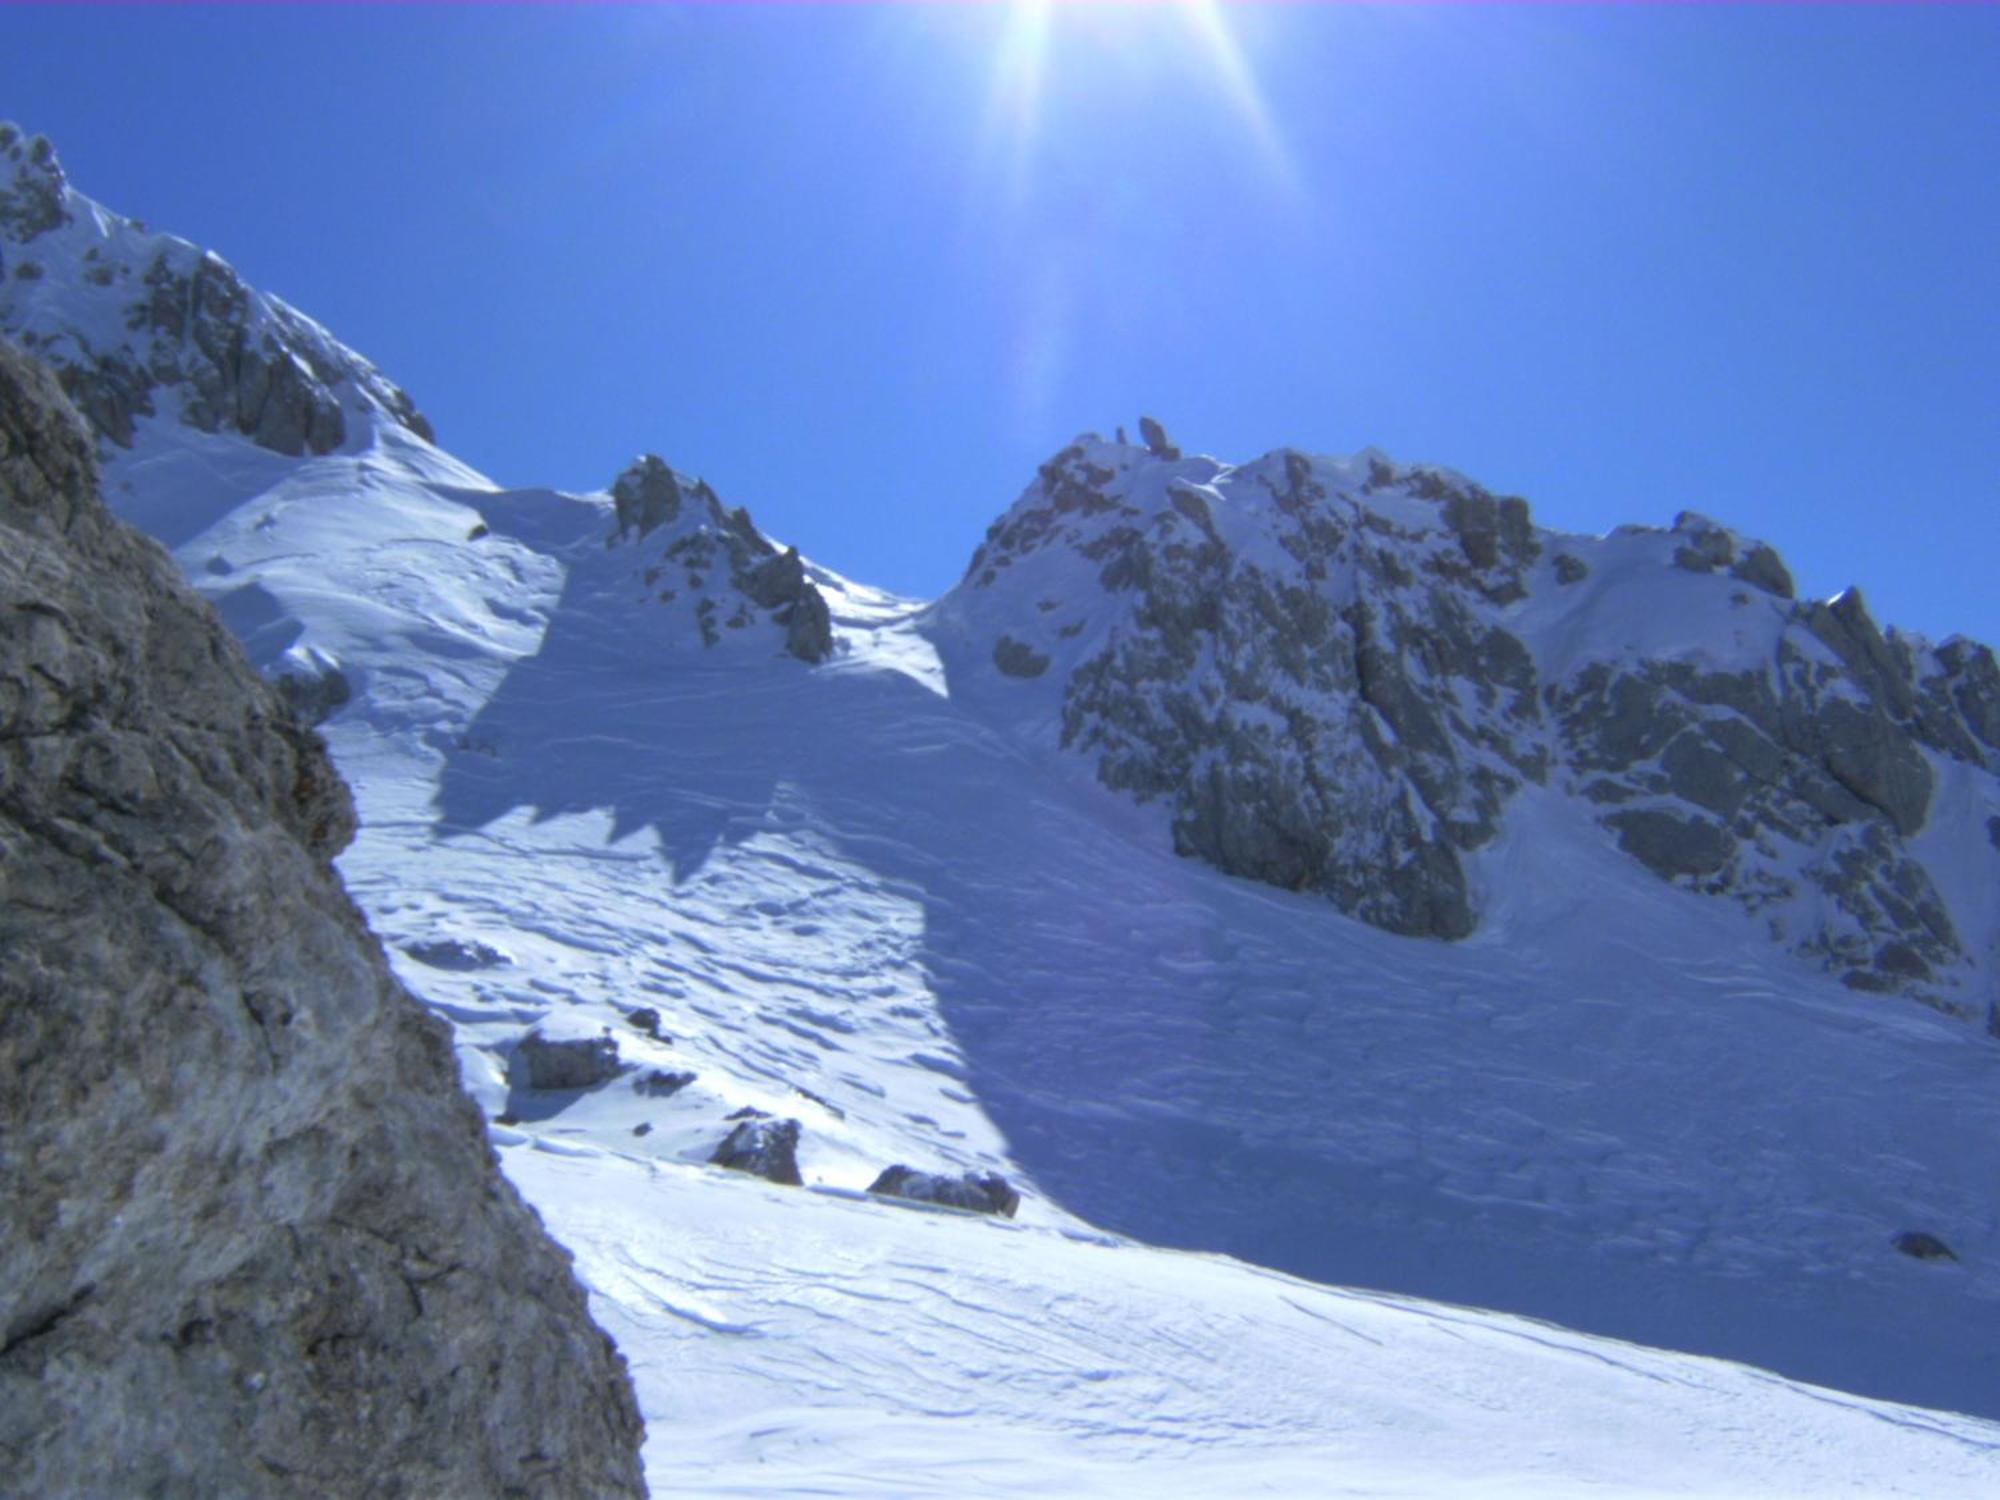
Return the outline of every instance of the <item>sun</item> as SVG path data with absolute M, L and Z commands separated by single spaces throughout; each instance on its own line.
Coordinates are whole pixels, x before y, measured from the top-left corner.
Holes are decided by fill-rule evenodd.
M 1063 47 L 1093 49 L 1129 64 L 1160 60 L 1165 53 L 1192 48 L 1199 65 L 1250 137 L 1253 148 L 1276 183 L 1289 188 L 1295 183 L 1292 165 L 1268 104 L 1220 0 L 1010 0 L 993 65 L 987 119 L 989 138 L 1006 149 L 1014 191 L 1024 191 L 1044 122 L 1050 51 L 1059 33 Z

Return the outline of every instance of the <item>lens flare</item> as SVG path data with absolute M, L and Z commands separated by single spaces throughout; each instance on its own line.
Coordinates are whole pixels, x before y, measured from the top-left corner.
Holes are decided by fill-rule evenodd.
M 1017 200 L 1027 192 L 1044 128 L 1051 48 L 1060 29 L 1062 45 L 1096 53 L 1104 66 L 1165 69 L 1176 46 L 1191 42 L 1201 69 L 1210 76 L 1226 105 L 1244 127 L 1273 182 L 1288 191 L 1297 188 L 1297 176 L 1283 138 L 1221 0 L 1013 0 L 1007 6 L 993 66 L 986 115 L 987 139 L 1005 153 L 1005 176 L 1010 197 Z M 1181 44 L 1156 23 L 1163 11 L 1180 17 Z

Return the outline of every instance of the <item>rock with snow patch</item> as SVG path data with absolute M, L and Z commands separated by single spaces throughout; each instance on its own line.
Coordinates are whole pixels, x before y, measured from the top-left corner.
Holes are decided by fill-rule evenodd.
M 510 1073 L 517 1086 L 537 1091 L 559 1091 L 589 1089 L 615 1078 L 623 1070 L 617 1040 L 609 1035 L 551 1036 L 536 1028 L 521 1039 L 512 1055 Z
M 867 1190 L 871 1193 L 915 1201 L 932 1203 L 1010 1218 L 1014 1217 L 1021 1198 L 1002 1174 L 966 1172 L 955 1177 L 923 1172 L 898 1164 L 883 1171 Z
M 759 1176 L 783 1185 L 802 1185 L 796 1154 L 802 1127 L 796 1119 L 750 1118 L 739 1122 L 709 1158 L 712 1164 Z
M 450 971 L 477 971 L 505 965 L 511 961 L 497 949 L 476 940 L 453 938 L 419 940 L 404 945 L 403 952 L 430 967 Z
M 656 455 L 641 455 L 612 483 L 617 529 L 612 541 L 639 549 L 638 578 L 653 599 L 690 616 L 690 625 L 705 647 L 717 647 L 729 631 L 746 631 L 755 624 L 773 629 L 782 651 L 810 665 L 826 660 L 834 650 L 831 611 L 795 548 L 781 550 L 758 530 L 744 509 L 726 510 L 706 481 L 685 479 Z

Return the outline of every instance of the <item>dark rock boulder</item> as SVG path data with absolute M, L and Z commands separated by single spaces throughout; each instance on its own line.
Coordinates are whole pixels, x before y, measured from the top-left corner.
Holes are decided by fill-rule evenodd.
M 566 1259 L 496 1167 L 479 1114 L 461 1092 L 448 1030 L 402 991 L 329 863 L 355 829 L 351 802 L 316 736 L 300 725 L 162 551 L 114 521 L 94 493 L 89 437 L 48 375 L 0 345 L 0 953 L 0 1489 L 24 1495 L 436 1495 L 639 1496 L 641 1423 L 621 1358 L 594 1325 Z
M 477 941 L 453 938 L 444 938 L 408 943 L 402 950 L 411 957 L 430 967 L 448 971 L 474 971 L 501 967 L 511 962 L 510 958 L 488 945 Z
M 1910 1257 L 1923 1260 L 1943 1260 L 1956 1261 L 1960 1258 L 1937 1236 L 1921 1231 L 1904 1231 L 1895 1236 L 1893 1243 L 1895 1249 Z
M 747 1118 L 737 1125 L 717 1148 L 710 1158 L 712 1164 L 759 1176 L 783 1185 L 802 1185 L 796 1154 L 802 1127 L 796 1119 Z
M 1051 658 L 1036 651 L 1026 643 L 1004 634 L 996 642 L 992 654 L 995 667 L 1006 676 L 1029 679 L 1041 676 L 1049 667 Z
M 634 1091 L 649 1097 L 663 1098 L 671 1097 L 696 1081 L 698 1075 L 692 1071 L 670 1071 L 654 1069 L 634 1081 Z
M 1182 456 L 1181 450 L 1170 441 L 1162 424 L 1152 417 L 1142 415 L 1139 421 L 1141 439 L 1153 457 L 1168 461 L 1178 461 Z
M 1015 1216 L 1021 1198 L 1002 1174 L 967 1172 L 955 1177 L 926 1173 L 898 1164 L 883 1171 L 867 1191 L 874 1194 L 942 1205 L 1009 1218 Z
M 610 1035 L 550 1038 L 538 1029 L 528 1032 L 512 1053 L 510 1075 L 516 1086 L 538 1091 L 588 1090 L 614 1078 L 623 1070 L 616 1039 Z

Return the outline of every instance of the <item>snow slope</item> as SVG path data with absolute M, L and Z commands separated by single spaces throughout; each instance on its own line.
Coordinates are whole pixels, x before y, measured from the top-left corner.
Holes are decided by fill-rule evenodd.
M 490 1114 L 506 1167 L 577 1255 L 597 1310 L 630 1356 L 653 1427 L 648 1468 L 659 1493 L 1614 1493 L 1971 1495 L 2000 1488 L 2000 1428 L 1868 1397 L 2000 1417 L 1994 1317 L 2000 1054 L 1961 1021 L 1845 988 L 1781 950 L 1735 908 L 1661 881 L 1609 845 L 1588 811 L 1553 787 L 1520 788 L 1497 835 L 1467 858 L 1482 921 L 1462 943 L 1410 940 L 1174 854 L 1162 811 L 1112 792 L 938 653 L 938 614 L 805 565 L 833 620 L 834 656 L 812 667 L 754 612 L 703 648 L 620 530 L 613 496 L 502 490 L 336 382 L 347 425 L 329 451 L 288 456 L 157 414 L 105 456 L 111 501 L 164 540 L 269 671 L 346 686 L 323 728 L 364 815 L 342 870 L 413 990 L 456 1024 L 464 1082 Z M 1006 1172 L 1028 1195 L 1015 1224 L 871 1201 L 861 1191 L 889 1163 Z M 616 1037 L 627 1073 L 596 1089 L 557 1094 L 521 1088 L 512 1053 L 529 1029 Z M 702 1165 L 744 1106 L 801 1121 L 804 1189 L 782 1189 Z M 1940 1234 L 1961 1259 L 1923 1264 L 1890 1248 L 1905 1228 Z M 671 1092 L 635 1087 L 655 1072 L 697 1075 Z M 1279 1274 L 1386 1290 L 1342 1293 Z
M 1816 978 L 1722 905 L 1666 885 L 1607 848 L 1565 798 L 1532 789 L 1474 872 L 1493 905 L 1478 934 L 1457 945 L 1405 940 L 1171 854 L 1154 815 L 1097 786 L 1082 763 L 1022 743 L 957 702 L 919 627 L 924 612 L 817 571 L 843 650 L 819 669 L 787 657 L 769 634 L 700 651 L 649 636 L 650 604 L 616 565 L 608 499 L 496 490 L 386 427 L 367 450 L 306 460 L 181 543 L 181 559 L 228 611 L 268 595 L 276 613 L 249 638 L 275 667 L 306 652 L 351 674 L 357 695 L 324 726 L 366 814 L 346 877 L 391 946 L 484 944 L 490 967 L 438 967 L 403 953 L 403 977 L 458 1024 L 466 1082 L 515 1139 L 670 1163 L 703 1160 L 745 1104 L 802 1120 L 807 1182 L 853 1191 L 887 1165 L 1006 1170 L 1028 1186 L 1027 1224 L 1095 1224 L 1156 1243 L 1226 1252 L 1312 1277 L 1519 1310 L 1621 1337 L 1729 1356 L 1846 1389 L 1964 1410 L 2000 1411 L 1987 1327 L 1994 1301 L 1995 1056 L 1958 1022 Z M 534 1096 L 509 1084 L 508 1054 L 528 1027 L 555 1022 L 618 1034 L 626 1062 L 699 1077 L 669 1099 L 615 1084 L 580 1096 Z M 217 442 L 177 430 L 113 469 L 164 505 L 169 445 Z M 1906 1227 L 1939 1233 L 1963 1259 L 1922 1265 L 1889 1248 Z M 623 1020 L 638 1005 L 660 1012 L 661 1043 Z

